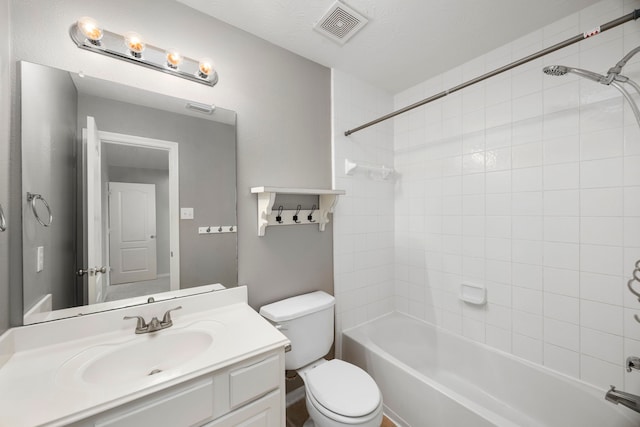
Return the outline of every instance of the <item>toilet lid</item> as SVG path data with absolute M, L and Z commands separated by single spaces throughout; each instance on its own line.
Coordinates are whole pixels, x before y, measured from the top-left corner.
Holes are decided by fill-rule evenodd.
M 308 389 L 318 403 L 330 411 L 348 417 L 359 417 L 369 414 L 378 408 L 380 401 L 380 392 L 375 382 L 365 371 L 358 367 L 338 359 L 334 359 L 318 366 L 307 373 L 305 381 Z

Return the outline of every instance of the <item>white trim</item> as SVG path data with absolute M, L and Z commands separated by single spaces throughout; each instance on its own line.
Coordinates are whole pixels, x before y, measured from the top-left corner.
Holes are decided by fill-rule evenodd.
M 99 131 L 100 138 L 102 142 L 164 150 L 168 152 L 169 170 L 169 202 L 170 210 L 169 214 L 170 226 L 170 234 L 169 239 L 172 256 L 170 258 L 170 290 L 180 290 L 180 275 L 179 222 L 179 144 L 175 142 L 110 132 Z
M 306 394 L 305 391 L 305 386 L 303 385 L 291 391 L 286 394 L 286 407 L 288 407 L 300 401 L 301 400 L 305 399 Z

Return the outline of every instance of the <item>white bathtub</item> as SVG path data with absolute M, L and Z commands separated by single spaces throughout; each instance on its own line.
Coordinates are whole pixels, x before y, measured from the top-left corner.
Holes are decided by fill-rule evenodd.
M 393 313 L 347 331 L 343 332 L 343 358 L 361 367 L 371 374 L 382 391 L 386 413 L 402 425 L 416 427 L 482 427 L 486 426 L 515 427 L 640 427 L 640 415 L 624 407 L 605 401 L 604 396 L 606 392 L 550 370 L 466 339 L 399 313 Z

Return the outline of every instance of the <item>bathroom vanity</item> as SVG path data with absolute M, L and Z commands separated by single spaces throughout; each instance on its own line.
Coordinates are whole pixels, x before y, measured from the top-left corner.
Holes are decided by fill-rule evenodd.
M 97 426 L 112 427 L 137 426 L 274 426 L 285 425 L 284 352 L 290 341 L 246 304 L 247 292 L 245 286 L 231 289 L 167 300 L 52 322 L 11 329 L 0 338 L 0 354 L 4 356 L 0 371 L 0 426 Z M 166 311 L 181 308 L 171 312 L 173 326 L 155 332 L 135 334 L 136 319 L 123 320 L 124 316 L 140 316 L 148 321 L 155 317 L 161 319 Z

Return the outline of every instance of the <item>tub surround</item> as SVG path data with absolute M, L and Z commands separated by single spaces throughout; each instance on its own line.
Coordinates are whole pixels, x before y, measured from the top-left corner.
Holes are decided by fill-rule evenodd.
M 279 366 L 275 374 L 280 384 L 280 396 L 271 397 L 271 402 L 278 402 L 284 417 L 284 348 L 290 343 L 285 337 L 247 305 L 247 287 L 231 289 L 148 304 L 68 319 L 11 329 L 0 337 L 0 354 L 4 354 L 0 371 L 0 425 L 23 426 L 61 426 L 70 424 L 134 401 L 213 373 L 213 396 L 218 404 L 220 386 L 216 379 L 217 372 L 243 361 L 260 362 L 260 356 L 269 355 L 271 371 Z M 134 335 L 135 320 L 123 320 L 123 316 L 141 316 L 148 321 L 154 316 L 161 318 L 164 312 L 179 305 L 183 308 L 171 313 L 174 326 L 154 334 L 158 342 L 166 334 L 180 335 L 183 329 L 199 336 L 210 334 L 212 340 L 210 345 L 189 360 L 151 376 L 120 381 L 107 378 L 105 384 L 92 383 L 78 373 L 67 372 L 64 367 L 74 363 L 87 352 L 114 344 L 131 345 L 140 340 L 153 340 L 152 334 Z
M 605 391 L 578 380 L 452 333 L 417 319 L 398 313 L 393 313 L 343 332 L 343 359 L 362 367 L 370 373 L 382 391 L 386 413 L 403 426 L 429 425 L 435 427 L 456 425 L 513 427 L 520 426 L 555 426 L 578 425 L 586 427 L 632 427 L 640 425 L 640 415 L 629 410 L 612 405 L 604 399 Z

